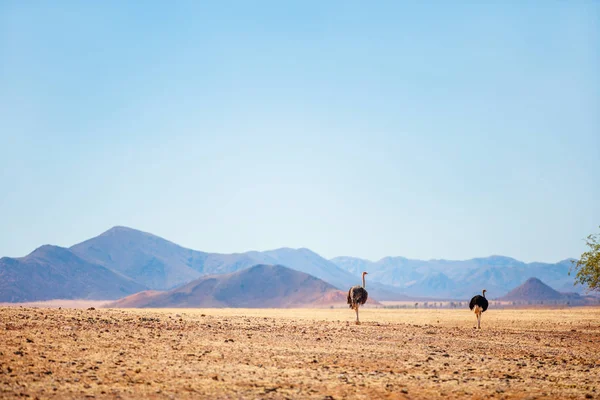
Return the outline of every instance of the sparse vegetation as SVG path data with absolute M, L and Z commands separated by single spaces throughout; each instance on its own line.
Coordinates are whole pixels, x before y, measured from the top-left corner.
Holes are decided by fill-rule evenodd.
M 575 280 L 575 284 L 580 284 L 586 286 L 591 291 L 600 291 L 600 234 L 590 234 L 586 239 L 586 244 L 589 249 L 581 255 L 580 260 L 573 261 L 573 265 L 569 274 L 574 271 L 576 271 Z
M 362 326 L 354 326 L 354 313 L 347 309 L 165 309 L 156 310 L 78 309 L 54 309 L 7 307 L 0 309 L 0 398 L 34 397 L 63 399 L 82 398 L 299 398 L 303 399 L 346 398 L 522 398 L 543 396 L 550 398 L 596 398 L 600 389 L 600 364 L 597 356 L 600 351 L 600 307 L 557 310 L 487 310 L 485 327 L 480 331 L 473 330 L 475 320 L 468 309 L 407 309 L 397 310 L 366 308 L 361 313 Z

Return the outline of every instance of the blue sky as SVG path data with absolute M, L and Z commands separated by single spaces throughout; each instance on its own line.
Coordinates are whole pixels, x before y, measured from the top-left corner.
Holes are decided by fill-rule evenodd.
M 486 6 L 458 2 L 246 1 L 202 2 L 38 2 L 2 1 L 0 9 L 0 256 L 22 256 L 44 243 L 70 246 L 119 224 L 155 233 L 185 246 L 204 251 L 233 252 L 305 246 L 327 257 L 350 255 L 372 259 L 395 255 L 424 259 L 437 258 L 463 259 L 500 253 L 526 261 L 555 261 L 579 255 L 584 249 L 583 237 L 600 230 L 600 3 L 592 1 L 487 2 Z

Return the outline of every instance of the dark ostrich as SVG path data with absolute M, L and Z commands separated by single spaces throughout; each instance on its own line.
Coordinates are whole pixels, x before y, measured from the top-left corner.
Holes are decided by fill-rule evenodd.
M 356 310 L 356 325 L 360 324 L 358 312 L 360 305 L 364 305 L 368 298 L 368 293 L 365 288 L 365 277 L 368 273 L 363 271 L 362 276 L 362 286 L 357 285 L 350 288 L 348 293 L 347 302 L 350 308 Z
M 474 296 L 471 300 L 469 304 L 469 308 L 474 311 L 477 317 L 477 328 L 481 330 L 480 325 L 481 317 L 482 313 L 486 311 L 488 307 L 488 301 L 485 297 L 486 290 L 484 289 L 482 292 L 482 296 L 478 295 Z

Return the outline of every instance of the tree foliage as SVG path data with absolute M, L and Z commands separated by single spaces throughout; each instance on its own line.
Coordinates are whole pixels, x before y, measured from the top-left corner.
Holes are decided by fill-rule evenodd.
M 587 286 L 588 290 L 595 291 L 600 291 L 600 234 L 590 234 L 586 240 L 586 244 L 589 249 L 581 255 L 580 259 L 572 261 L 573 265 L 569 274 L 574 271 L 576 271 L 575 280 L 575 284 L 579 284 Z

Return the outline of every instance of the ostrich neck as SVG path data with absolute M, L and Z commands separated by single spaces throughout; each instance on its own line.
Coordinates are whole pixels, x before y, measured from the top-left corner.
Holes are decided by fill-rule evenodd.
M 362 287 L 365 288 L 365 277 L 363 274 L 362 279 L 362 283 L 363 281 Z

